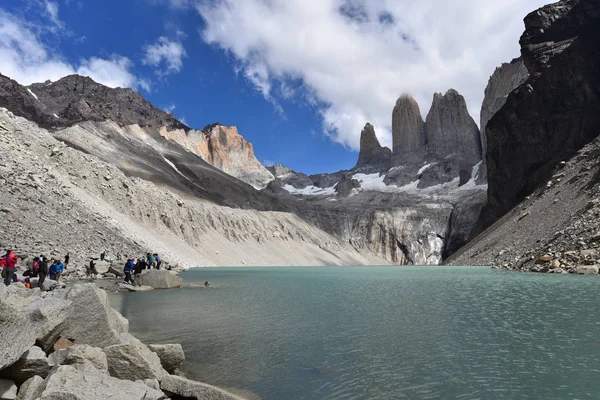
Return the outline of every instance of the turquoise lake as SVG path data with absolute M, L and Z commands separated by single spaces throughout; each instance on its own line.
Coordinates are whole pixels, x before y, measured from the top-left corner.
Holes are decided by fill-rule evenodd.
M 216 268 L 198 269 L 181 274 L 186 283 L 212 283 L 209 289 L 177 289 L 118 295 L 112 298 L 113 304 L 129 319 L 131 332 L 147 343 L 181 343 L 186 353 L 185 373 L 188 377 L 242 393 L 253 399 L 600 399 L 600 342 L 599 279 L 594 277 L 512 273 L 469 267 L 322 267 L 318 268 Z

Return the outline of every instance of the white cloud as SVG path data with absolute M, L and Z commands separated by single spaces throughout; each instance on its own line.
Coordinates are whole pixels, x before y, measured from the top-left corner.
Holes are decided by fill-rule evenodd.
M 59 7 L 58 3 L 47 0 L 45 2 L 45 6 L 46 12 L 48 16 L 51 21 L 56 27 L 60 29 L 64 28 L 64 23 L 60 20 L 59 15 Z
M 143 63 L 157 68 L 157 72 L 160 76 L 179 72 L 183 65 L 183 58 L 186 57 L 186 52 L 181 42 L 177 41 L 172 41 L 165 37 L 160 37 L 154 44 L 145 46 L 144 49 L 145 54 L 143 59 Z M 166 69 L 160 67 L 165 65 Z
M 317 1 L 295 0 L 230 0 L 210 1 L 204 0 L 197 8 L 206 23 L 202 36 L 206 42 L 217 45 L 234 55 L 243 67 L 243 73 L 270 102 L 276 96 L 287 96 L 291 92 L 274 89 L 285 88 L 287 82 L 301 80 L 307 100 L 319 106 L 325 130 L 334 140 L 354 149 L 358 148 L 361 129 L 367 121 L 374 124 L 384 145 L 391 146 L 391 112 L 396 99 L 403 93 L 410 93 L 417 99 L 424 115 L 428 112 L 434 92 L 443 92 L 454 87 L 466 97 L 472 116 L 478 121 L 485 85 L 495 67 L 519 55 L 518 38 L 524 30 L 522 20 L 526 14 L 545 4 L 549 0 L 505 0 L 497 2 L 466 0 L 457 3 L 443 0 L 321 0 Z
M 175 104 L 171 104 L 171 105 L 164 107 L 163 110 L 164 111 L 168 113 L 173 113 L 176 108 L 176 106 Z
M 124 56 L 114 55 L 107 59 L 95 57 L 80 60 L 78 64 L 72 64 L 63 59 L 54 51 L 46 47 L 40 39 L 28 26 L 26 22 L 0 9 L 0 61 L 0 72 L 24 85 L 47 80 L 57 80 L 67 75 L 75 73 L 88 76 L 101 83 L 111 87 L 125 87 L 150 89 L 148 82 L 137 78 L 131 71 L 134 64 Z

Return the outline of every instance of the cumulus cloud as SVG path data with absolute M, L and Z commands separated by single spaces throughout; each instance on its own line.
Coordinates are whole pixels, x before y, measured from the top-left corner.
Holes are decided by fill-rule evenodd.
M 150 89 L 148 82 L 137 78 L 131 71 L 133 64 L 128 58 L 118 55 L 114 55 L 107 59 L 95 57 L 80 60 L 76 65 L 63 59 L 55 52 L 48 48 L 28 26 L 26 22 L 21 20 L 17 17 L 0 9 L 0 69 L 1 73 L 26 85 L 47 80 L 57 80 L 69 74 L 78 74 L 88 76 L 101 83 L 111 87 L 123 87 Z
M 179 72 L 183 65 L 183 58 L 186 57 L 186 52 L 181 42 L 177 41 L 172 41 L 165 37 L 160 37 L 154 44 L 145 46 L 144 49 L 145 54 L 143 60 L 143 64 L 155 67 L 157 74 L 162 76 Z
M 361 129 L 368 120 L 375 125 L 383 145 L 391 145 L 391 112 L 396 99 L 403 93 L 410 93 L 417 99 L 424 115 L 428 112 L 434 92 L 444 92 L 450 88 L 456 89 L 466 97 L 472 116 L 478 121 L 485 85 L 495 67 L 519 55 L 518 39 L 523 30 L 522 18 L 529 12 L 545 4 L 548 0 L 504 0 L 500 2 L 473 0 L 450 2 L 443 0 L 322 0 L 316 1 L 294 0 L 202 0 L 197 9 L 205 21 L 202 38 L 232 54 L 242 66 L 246 77 L 268 101 L 274 97 L 302 93 L 308 101 L 317 105 L 322 117 L 324 131 L 335 141 L 354 149 L 358 148 Z M 302 82 L 300 90 L 289 91 L 288 82 Z

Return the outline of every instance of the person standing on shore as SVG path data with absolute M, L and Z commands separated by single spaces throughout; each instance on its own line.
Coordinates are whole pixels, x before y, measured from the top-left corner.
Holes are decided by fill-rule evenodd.
M 141 259 L 138 259 L 138 261 L 135 266 L 134 271 L 134 284 L 138 286 L 141 286 L 140 277 L 142 272 L 144 268 L 144 264 L 143 264 Z
M 48 273 L 48 266 L 47 262 L 48 262 L 47 258 L 42 256 L 42 257 L 38 263 L 39 263 L 39 268 L 38 272 L 39 276 L 38 283 L 38 287 L 43 291 L 44 291 L 43 284 L 45 280 Z
M 58 282 L 63 272 L 65 267 L 63 263 L 62 263 L 60 259 L 58 259 L 56 265 L 56 271 L 55 275 L 56 279 L 54 279 Z
M 6 272 L 5 274 L 4 281 L 5 286 L 8 286 L 14 281 L 13 276 L 15 272 L 15 268 L 17 263 L 17 258 L 13 251 L 7 250 L 7 253 L 5 257 L 5 261 L 6 265 L 4 268 Z
M 100 261 L 104 261 L 105 260 L 106 250 L 104 251 L 100 254 Z
M 158 254 L 154 254 L 156 265 L 156 269 L 159 270 L 160 270 L 161 264 L 162 264 L 162 260 L 160 258 Z
M 65 257 L 64 260 L 64 268 L 67 269 L 68 269 L 68 265 L 70 257 L 70 253 L 68 252 Z
M 132 279 L 131 275 L 134 269 L 134 266 L 133 259 L 128 259 L 127 263 L 125 265 L 123 270 L 125 277 L 124 276 L 124 281 L 125 283 L 129 283 L 133 286 L 134 282 Z

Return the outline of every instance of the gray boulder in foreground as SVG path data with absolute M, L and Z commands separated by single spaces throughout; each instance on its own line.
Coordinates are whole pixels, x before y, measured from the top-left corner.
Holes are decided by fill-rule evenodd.
M 153 344 L 147 346 L 151 351 L 157 354 L 163 367 L 170 373 L 172 373 L 177 369 L 182 366 L 185 361 L 185 356 L 181 344 Z
M 60 366 L 47 377 L 46 387 L 40 398 L 42 400 L 77 400 L 100 399 L 123 400 L 158 400 L 166 398 L 163 393 L 149 387 L 144 384 L 131 381 L 120 380 L 106 375 L 89 367 L 80 369 L 73 366 Z
M 78 364 L 90 366 L 103 373 L 108 374 L 108 364 L 106 355 L 102 349 L 86 345 L 75 345 L 67 349 L 56 351 L 49 355 L 49 359 L 51 366 L 68 365 L 74 365 Z
M 0 372 L 0 376 L 14 381 L 18 383 L 22 383 L 34 376 L 37 375 L 44 377 L 48 376 L 49 368 L 48 359 L 44 351 L 35 345 L 28 350 L 12 365 L 8 368 Z
M 18 394 L 18 400 L 34 400 L 38 399 L 41 395 L 45 387 L 45 382 L 43 378 L 39 376 L 33 376 L 25 382 L 19 387 Z
M 0 355 L 0 371 L 14 363 L 35 343 L 37 334 L 25 311 L 27 307 L 28 303 L 26 299 L 11 295 L 0 297 Z
M 104 349 L 108 363 L 108 369 L 111 376 L 121 379 L 135 380 L 154 379 L 161 381 L 167 373 L 162 366 L 159 357 L 140 341 L 129 334 L 123 335 L 123 343 L 109 346 Z
M 3 379 L 0 379 L 0 399 L 7 400 L 12 400 L 17 398 L 17 388 L 16 384 L 12 381 Z
M 161 387 L 164 391 L 188 398 L 193 398 L 205 400 L 244 400 L 240 397 L 213 386 L 206 384 L 190 380 L 179 376 L 170 375 L 165 377 L 161 383 Z
M 150 270 L 144 270 L 138 278 L 139 282 L 142 286 L 149 286 L 155 289 L 160 289 L 179 288 L 183 281 L 176 273 L 166 270 L 156 270 L 152 269 Z
M 120 336 L 126 329 L 121 320 L 121 316 L 110 307 L 106 292 L 95 287 L 94 284 L 84 284 L 71 287 L 60 293 L 62 298 L 73 302 L 73 309 L 66 321 L 64 327 L 60 333 L 61 336 L 71 339 L 77 344 L 88 344 L 94 346 L 103 347 L 112 345 L 120 342 Z

